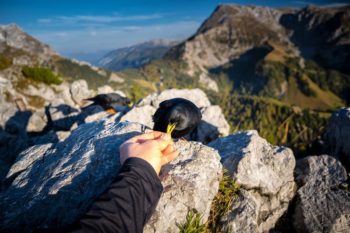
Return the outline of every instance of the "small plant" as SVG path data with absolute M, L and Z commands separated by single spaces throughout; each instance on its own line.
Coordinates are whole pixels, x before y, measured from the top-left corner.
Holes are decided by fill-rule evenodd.
M 202 223 L 202 216 L 198 213 L 193 212 L 195 211 L 189 211 L 187 214 L 186 218 L 186 222 L 183 224 L 177 224 L 177 225 L 179 229 L 179 233 L 204 233 L 205 231 L 205 224 Z
M 3 70 L 11 66 L 12 65 L 12 61 L 11 58 L 3 57 L 5 56 L 0 56 L 0 70 Z
M 229 175 L 227 170 L 224 170 L 222 180 L 220 181 L 218 193 L 214 199 L 212 205 L 209 218 L 206 224 L 206 232 L 222 232 L 222 227 L 220 223 L 221 217 L 225 215 L 232 205 L 234 200 L 236 199 L 238 190 L 239 190 L 240 186 L 236 184 L 235 180 Z
M 49 69 L 48 68 L 34 67 L 23 67 L 22 72 L 25 77 L 36 81 L 41 82 L 48 84 L 61 84 L 62 82 L 62 80 Z

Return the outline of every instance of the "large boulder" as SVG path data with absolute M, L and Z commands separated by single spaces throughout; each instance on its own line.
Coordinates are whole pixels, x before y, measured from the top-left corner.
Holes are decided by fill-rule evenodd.
M 283 147 L 273 146 L 258 135 L 257 131 L 251 130 L 252 131 L 239 132 L 226 137 L 217 139 L 208 145 L 218 150 L 220 155 L 223 166 L 231 174 L 233 179 L 240 185 L 241 189 L 238 194 L 238 199 L 227 213 L 221 220 L 225 230 L 231 230 L 234 232 L 267 232 L 274 227 L 277 221 L 287 209 L 289 203 L 294 196 L 296 189 L 293 172 L 294 172 L 295 160 L 293 153 L 290 149 Z
M 48 116 L 48 122 L 50 126 L 57 130 L 62 130 L 69 131 L 72 126 L 75 122 L 79 121 L 78 116 L 79 118 L 80 112 L 79 110 L 68 105 L 61 99 L 56 99 L 53 103 L 46 107 L 46 112 Z
M 88 88 L 88 85 L 86 81 L 84 80 L 76 80 L 78 81 L 74 81 L 70 86 L 70 92 L 73 100 L 77 105 L 82 106 L 84 103 L 84 99 L 90 98 L 91 92 Z
M 347 173 L 345 169 L 338 160 L 333 157 L 326 155 L 320 156 L 310 156 L 298 161 L 296 171 L 296 181 L 300 187 L 297 193 L 294 215 L 294 228 L 299 232 L 313 233 L 320 232 L 330 233 L 331 232 L 350 232 L 350 193 Z
M 76 106 L 75 102 L 73 101 L 70 89 L 70 84 L 66 82 L 61 83 L 63 84 L 57 85 L 53 85 L 51 86 L 55 92 L 56 96 L 55 100 L 56 99 L 61 99 L 65 102 L 64 103 L 72 107 Z
M 28 148 L 20 154 L 8 173 L 5 182 L 6 186 L 0 196 L 0 231 L 9 229 L 19 232 L 29 232 L 35 229 L 65 226 L 77 220 L 87 209 L 94 199 L 108 187 L 116 175 L 120 166 L 118 149 L 121 143 L 133 136 L 145 131 L 146 127 L 137 123 L 118 122 L 118 116 L 114 115 L 99 121 L 80 125 L 77 129 L 73 131 L 67 139 L 56 144 L 45 144 Z M 218 189 L 219 180 L 221 176 L 221 167 L 219 155 L 216 151 L 199 143 L 193 142 L 179 141 L 174 144 L 180 152 L 179 158 L 161 169 L 161 179 L 164 187 L 164 191 L 155 212 L 144 232 L 176 232 L 176 223 L 185 222 L 187 211 L 194 209 L 207 217 L 209 212 L 211 202 Z
M 169 89 L 157 94 L 153 94 L 146 97 L 140 101 L 140 105 L 151 105 L 155 107 L 158 107 L 160 103 L 166 100 L 173 98 L 184 98 L 189 100 L 195 104 L 198 108 L 207 107 L 211 105 L 209 100 L 205 93 L 202 90 L 198 89 Z
M 116 93 L 120 95 L 121 96 L 126 97 L 125 93 L 122 91 L 118 90 L 114 90 L 111 86 L 107 85 L 103 85 L 105 86 L 98 87 L 97 92 L 97 94 L 103 94 Z
M 49 86 L 43 83 L 37 83 L 34 85 L 29 85 L 25 88 L 27 89 L 22 90 L 23 94 L 27 95 L 28 96 L 38 96 L 49 102 L 53 101 L 56 97 L 56 94 L 53 89 Z
M 27 132 L 39 132 L 43 131 L 47 124 L 47 117 L 44 111 L 43 110 L 39 111 L 34 111 L 28 122 L 26 129 Z
M 346 166 L 350 169 L 350 145 L 349 141 L 350 135 L 350 108 L 342 108 L 333 113 L 328 125 L 325 135 L 324 134 L 326 151 L 330 155 L 334 156 L 344 162 Z
M 19 135 L 17 135 L 11 134 L 0 128 L 0 179 L 0 183 L 6 175 L 7 172 L 16 158 L 16 157 L 28 144 L 27 140 Z
M 152 118 L 157 109 L 162 101 L 174 98 L 184 98 L 193 102 L 202 112 L 202 120 L 195 132 L 186 138 L 188 139 L 198 141 L 205 143 L 207 143 L 215 139 L 220 136 L 226 136 L 229 132 L 229 125 L 224 116 L 219 106 L 211 105 L 209 99 L 203 91 L 199 89 L 194 89 L 190 90 L 186 89 L 169 89 L 157 94 L 152 94 L 139 101 L 134 107 L 121 118 L 122 121 L 138 122 L 152 128 L 154 124 Z
M 229 125 L 225 118 L 225 117 L 220 107 L 216 105 L 212 105 L 210 106 L 201 108 L 202 118 L 202 120 L 197 129 L 196 138 L 197 141 L 201 141 L 202 142 L 207 143 L 214 140 L 220 136 L 225 136 L 229 134 Z
M 222 176 L 222 167 L 220 163 L 220 158 L 217 152 L 211 148 L 197 142 L 188 142 L 181 140 L 174 144 L 180 154 L 178 158 L 162 168 L 160 175 L 164 189 L 163 193 L 155 211 L 145 228 L 144 232 L 149 233 L 153 232 L 166 233 L 178 232 L 177 224 L 186 222 L 186 216 L 190 210 L 202 215 L 202 219 L 204 222 L 208 219 L 212 201 L 218 190 L 220 180 Z

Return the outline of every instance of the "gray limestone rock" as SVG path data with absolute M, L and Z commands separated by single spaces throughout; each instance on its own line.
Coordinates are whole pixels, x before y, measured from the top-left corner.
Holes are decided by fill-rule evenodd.
M 0 195 L 0 222 L 1 230 L 10 229 L 20 231 L 28 231 L 38 228 L 57 227 L 66 225 L 75 221 L 86 211 L 92 200 L 100 194 L 109 186 L 120 166 L 119 161 L 119 147 L 122 142 L 146 130 L 143 125 L 135 123 L 118 122 L 116 114 L 97 122 L 83 124 L 73 131 L 67 139 L 56 144 L 47 144 L 30 147 L 21 153 L 7 175 L 6 186 L 4 190 Z M 181 155 L 175 160 L 161 169 L 161 180 L 165 189 L 156 210 L 144 232 L 173 232 L 177 230 L 176 223 L 184 221 L 188 211 L 194 209 L 206 217 L 209 213 L 211 202 L 217 191 L 222 169 L 218 152 L 197 142 L 180 141 L 175 143 Z
M 6 189 L 0 195 L 1 222 L 0 226 L 10 228 L 23 228 L 27 230 L 37 227 L 44 228 L 48 226 L 61 226 L 71 223 L 87 210 L 88 206 L 94 198 L 103 192 L 111 182 L 119 168 L 119 159 L 118 148 L 121 143 L 142 131 L 142 125 L 121 123 L 117 124 L 113 117 L 106 120 L 83 125 L 76 129 L 64 142 L 60 142 L 55 145 L 49 144 L 31 147 L 21 153 L 7 175 L 8 180 L 13 180 Z
M 257 131 L 253 130 L 251 131 L 239 132 L 216 140 L 208 144 L 210 146 L 218 150 L 221 157 L 221 161 L 224 168 L 228 170 L 232 177 L 241 186 L 241 190 L 239 194 L 239 200 L 222 219 L 226 230 L 230 229 L 234 232 L 267 232 L 274 227 L 277 221 L 287 209 L 289 203 L 294 196 L 296 189 L 293 172 L 295 165 L 295 159 L 292 151 L 289 148 L 273 146 L 258 135 Z
M 55 91 L 56 97 L 55 99 L 62 99 L 64 102 L 66 104 L 72 107 L 73 107 L 76 105 L 72 98 L 72 96 L 70 90 L 70 84 L 66 82 L 61 83 L 63 84 L 57 85 L 52 85 L 51 88 Z
M 79 116 L 80 112 L 79 110 L 72 107 L 66 104 L 63 100 L 59 99 L 57 99 L 54 103 L 48 106 L 46 110 L 49 116 L 49 124 L 51 124 L 55 129 L 62 130 L 69 130 L 74 123 L 78 120 L 77 117 Z
M 70 86 L 70 91 L 73 101 L 78 105 L 83 105 L 83 100 L 89 98 L 91 94 L 91 92 L 88 88 L 88 85 L 86 81 L 84 80 L 76 80 L 78 81 L 74 81 Z
M 206 95 L 203 91 L 197 88 L 198 89 L 171 89 L 165 90 L 162 92 L 158 94 L 153 94 L 146 97 L 140 101 L 139 106 L 146 105 L 151 105 L 155 107 L 158 107 L 161 102 L 168 99 L 175 98 L 184 98 L 189 100 L 194 103 L 197 107 L 201 108 L 203 107 L 207 107 L 211 105 L 209 100 Z
M 340 159 L 345 162 L 347 166 L 350 166 L 350 145 L 349 141 L 350 137 L 350 108 L 341 108 L 333 113 L 328 125 L 326 132 L 324 136 L 325 140 L 325 145 L 327 153 Z
M 202 121 L 199 125 L 197 129 L 197 140 L 202 142 L 207 143 L 214 140 L 220 136 L 227 136 L 229 133 L 229 129 L 230 129 L 229 125 L 224 116 L 220 107 L 216 105 L 210 105 L 212 106 L 205 107 L 201 109 L 202 117 Z
M 17 111 L 17 106 L 16 108 L 15 104 L 4 102 L 2 102 L 0 106 L 0 126 L 4 128 L 5 127 L 7 122 L 10 118 L 14 116 Z
M 180 140 L 174 145 L 180 153 L 178 158 L 162 168 L 160 176 L 163 184 L 164 190 L 156 209 L 149 222 L 145 227 L 144 232 L 149 233 L 153 232 L 166 233 L 178 232 L 177 224 L 186 222 L 186 215 L 191 210 L 201 214 L 203 222 L 208 219 L 212 201 L 218 190 L 220 181 L 222 174 L 222 167 L 218 153 L 214 150 L 197 142 L 188 142 Z
M 300 160 L 297 162 L 296 177 L 297 182 L 300 187 L 297 193 L 296 204 L 294 214 L 294 228 L 299 232 L 308 232 L 312 233 L 321 232 L 327 233 L 346 232 L 350 232 L 350 191 L 348 187 L 349 180 L 345 169 L 337 159 L 327 155 L 310 156 Z
M 145 125 L 151 128 L 153 128 L 153 121 L 152 117 L 154 114 L 156 110 L 156 108 L 150 105 L 146 105 L 142 106 L 136 106 L 131 109 L 131 110 L 121 117 L 121 121 L 137 122 Z
M 124 97 L 126 97 L 125 93 L 119 90 L 114 90 L 111 86 L 107 85 L 103 85 L 105 86 L 98 87 L 97 92 L 97 94 L 101 94 L 116 93 Z
M 215 139 L 219 136 L 226 136 L 229 132 L 229 126 L 219 106 L 215 106 L 211 105 L 209 100 L 204 92 L 199 89 L 191 89 L 193 90 L 184 89 L 180 90 L 176 89 L 169 89 L 157 94 L 152 94 L 139 101 L 134 107 L 121 118 L 121 121 L 138 122 L 152 128 L 154 124 L 152 118 L 152 117 L 159 105 L 162 101 L 174 98 L 184 98 L 191 101 L 199 108 L 200 108 L 203 116 L 202 120 L 194 134 L 185 137 L 190 140 L 201 141 L 199 142 L 207 143 Z
M 44 129 L 47 124 L 47 118 L 44 112 L 45 111 L 35 111 L 30 118 L 27 125 L 26 130 L 28 132 L 40 132 Z

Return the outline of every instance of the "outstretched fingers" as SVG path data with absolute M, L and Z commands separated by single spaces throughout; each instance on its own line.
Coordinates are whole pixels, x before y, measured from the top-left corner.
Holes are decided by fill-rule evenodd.
M 128 140 L 128 141 L 133 142 L 137 142 L 141 143 L 148 140 L 153 140 L 158 139 L 162 137 L 167 137 L 163 135 L 167 135 L 165 133 L 157 131 L 153 131 L 151 132 L 150 132 L 138 135 Z
M 163 154 L 161 164 L 163 165 L 168 163 L 175 159 L 177 156 L 178 158 L 179 152 L 175 150 L 171 152 L 166 154 Z

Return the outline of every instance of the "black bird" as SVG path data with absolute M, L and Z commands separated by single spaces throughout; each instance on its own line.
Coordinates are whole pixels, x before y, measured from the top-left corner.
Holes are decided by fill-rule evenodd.
M 160 103 L 159 107 L 153 116 L 154 125 L 153 130 L 158 131 L 165 132 L 171 134 L 173 138 L 181 138 L 195 129 L 201 120 L 202 116 L 200 110 L 195 104 L 188 100 L 181 98 L 173 98 L 175 99 L 166 100 Z
M 86 107 L 88 107 L 94 105 L 99 105 L 104 108 L 107 112 L 114 113 L 112 114 L 116 113 L 116 109 L 121 106 L 130 106 L 131 102 L 128 98 L 122 96 L 116 93 L 109 93 L 107 94 L 100 94 L 92 98 L 87 99 L 85 99 L 94 102 L 90 105 Z

